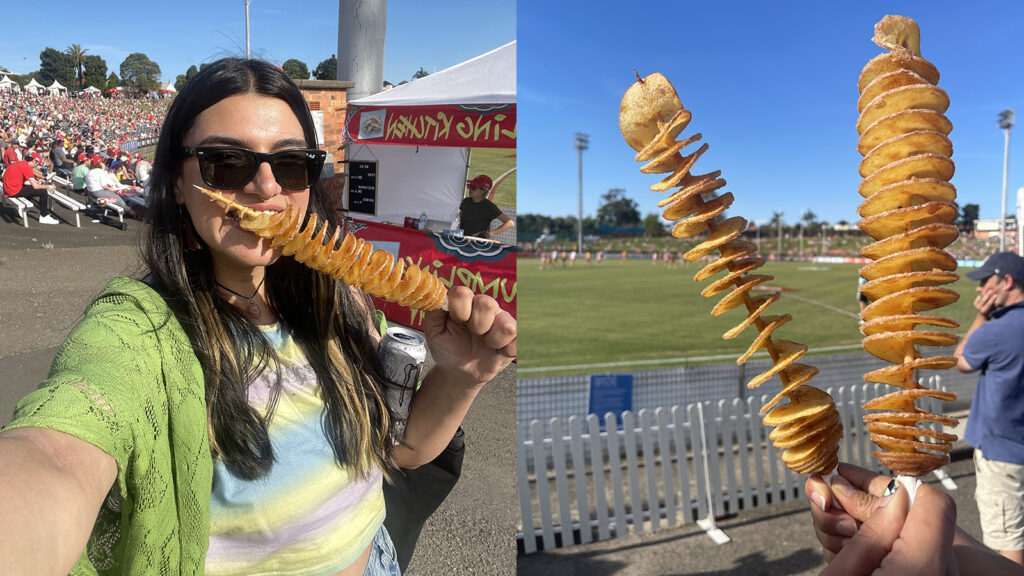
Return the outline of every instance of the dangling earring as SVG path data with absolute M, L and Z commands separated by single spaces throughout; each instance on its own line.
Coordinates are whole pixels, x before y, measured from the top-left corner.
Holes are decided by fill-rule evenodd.
M 186 252 L 192 252 L 202 250 L 203 246 L 198 240 L 194 231 L 194 227 L 189 214 L 184 204 L 178 204 L 179 214 L 183 231 L 183 247 Z

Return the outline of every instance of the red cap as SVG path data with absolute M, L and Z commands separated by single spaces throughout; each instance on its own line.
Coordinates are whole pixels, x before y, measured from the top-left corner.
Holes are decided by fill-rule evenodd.
M 78 161 L 84 161 L 88 158 L 86 154 L 82 153 L 79 153 L 76 158 L 77 158 Z
M 32 153 L 28 155 L 27 154 L 26 160 L 31 161 L 40 161 L 42 160 L 41 156 L 37 153 Z
M 483 175 L 479 175 L 474 178 L 467 181 L 467 186 L 469 189 L 478 188 L 476 187 L 483 188 L 489 192 L 492 187 L 492 180 L 489 176 Z
M 102 158 L 98 155 L 94 155 L 91 159 L 92 162 L 95 163 L 102 163 Z

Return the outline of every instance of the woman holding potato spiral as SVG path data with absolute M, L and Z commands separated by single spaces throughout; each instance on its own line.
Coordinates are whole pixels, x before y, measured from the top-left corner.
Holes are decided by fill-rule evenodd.
M 202 185 L 254 211 L 291 211 L 338 225 L 325 188 L 317 185 L 323 160 L 309 111 L 299 88 L 277 67 L 259 60 L 223 59 L 204 68 L 180 92 L 169 110 L 156 151 L 143 249 L 146 270 L 137 279 L 115 278 L 96 299 L 57 355 L 47 381 L 20 402 L 12 424 L 0 437 L 0 513 L 7 521 L 0 531 L 0 564 L 16 573 L 188 574 L 398 574 L 384 519 L 382 483 L 386 475 L 429 462 L 447 445 L 480 388 L 510 362 L 516 351 L 516 322 L 491 299 L 460 288 L 448 292 L 449 310 L 426 313 L 423 329 L 436 366 L 423 380 L 401 444 L 391 442 L 393 421 L 374 362 L 376 339 L 367 298 L 355 289 L 282 255 L 280 248 L 241 228 L 237 218 L 195 188 Z

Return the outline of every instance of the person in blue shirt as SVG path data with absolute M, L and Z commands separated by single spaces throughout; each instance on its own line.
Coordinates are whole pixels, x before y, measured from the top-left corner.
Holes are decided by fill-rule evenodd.
M 980 372 L 965 432 L 965 441 L 975 447 L 974 456 L 977 482 L 976 495 L 985 544 L 1019 564 L 1024 564 L 1024 259 L 1012 252 L 1000 252 L 989 257 L 980 268 L 966 274 L 967 278 L 980 282 L 974 302 L 977 315 L 956 350 L 957 368 L 963 373 Z

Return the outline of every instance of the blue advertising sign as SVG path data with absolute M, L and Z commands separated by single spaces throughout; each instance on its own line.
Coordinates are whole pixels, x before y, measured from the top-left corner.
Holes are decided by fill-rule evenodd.
M 622 412 L 632 409 L 633 373 L 625 374 L 591 374 L 588 391 L 588 414 L 598 414 L 601 424 L 601 431 L 605 430 L 604 415 L 609 412 L 615 413 L 618 428 L 622 428 Z

